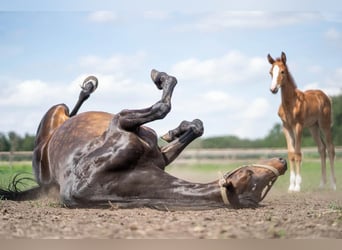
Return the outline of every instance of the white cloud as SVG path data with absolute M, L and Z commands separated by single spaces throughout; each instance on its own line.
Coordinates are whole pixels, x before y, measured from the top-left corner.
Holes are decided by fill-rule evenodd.
M 70 91 L 70 86 L 64 86 L 59 84 L 49 83 L 37 79 L 35 80 L 25 80 L 18 83 L 10 83 L 2 87 L 5 94 L 3 98 L 0 99 L 0 106 L 23 107 L 23 108 L 39 106 L 46 103 L 48 101 L 55 100 L 62 96 L 67 96 Z
M 192 58 L 176 63 L 171 70 L 173 74 L 182 76 L 183 80 L 211 84 L 236 84 L 254 79 L 268 72 L 268 65 L 265 58 L 257 57 L 252 57 L 250 58 L 238 51 L 231 51 L 220 57 L 200 60 L 196 58 Z
M 241 28 L 255 29 L 256 28 L 260 29 L 294 25 L 302 23 L 312 22 L 323 19 L 319 13 L 315 12 L 276 12 L 254 11 L 220 11 L 218 12 L 211 12 L 205 15 L 198 20 L 194 23 L 190 25 L 183 27 L 183 30 L 194 29 L 204 32 L 219 32 L 225 29 L 234 28 L 242 29 Z
M 342 67 L 336 69 L 324 80 L 322 88 L 328 95 L 337 95 L 342 93 Z
M 88 55 L 80 58 L 79 62 L 79 66 L 82 70 L 86 70 L 94 72 L 105 73 L 112 73 L 114 72 L 122 74 L 140 69 L 146 57 L 146 53 L 140 51 L 133 55 L 127 55 L 119 54 L 113 55 L 109 57 L 101 57 L 94 55 Z
M 245 106 L 242 110 L 241 112 L 242 114 L 241 116 L 243 119 L 254 120 L 262 119 L 265 115 L 269 114 L 270 108 L 270 103 L 264 98 L 256 97 L 255 99 L 245 102 Z
M 100 23 L 105 23 L 112 22 L 116 20 L 117 20 L 117 16 L 114 12 L 110 11 L 96 11 L 89 14 L 88 18 L 91 22 Z
M 148 10 L 150 11 L 146 11 L 143 13 L 143 17 L 146 19 L 157 20 L 165 20 L 170 18 L 170 16 L 169 12 L 161 10 L 156 11 L 152 10 Z
M 322 66 L 318 65 L 312 65 L 308 67 L 308 72 L 315 74 L 321 74 L 323 71 L 324 70 Z
M 341 40 L 342 36 L 342 33 L 336 29 L 335 28 L 331 28 L 327 30 L 324 35 L 326 39 L 333 41 L 337 41 Z

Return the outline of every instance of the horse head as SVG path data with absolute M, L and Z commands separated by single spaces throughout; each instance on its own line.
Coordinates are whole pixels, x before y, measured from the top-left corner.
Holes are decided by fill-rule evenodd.
M 273 158 L 268 160 L 265 160 L 257 164 L 245 165 L 225 174 L 219 181 L 221 188 L 222 197 L 226 204 L 228 201 L 234 208 L 255 207 L 264 199 L 279 175 L 283 175 L 287 168 L 287 163 L 285 159 L 279 158 Z
M 281 57 L 274 60 L 269 53 L 267 57 L 270 64 L 272 65 L 270 70 L 270 74 L 272 78 L 272 82 L 271 84 L 270 91 L 274 94 L 276 94 L 280 88 L 284 85 L 287 80 L 288 73 L 288 69 L 286 63 L 286 54 L 282 51 L 281 56 Z

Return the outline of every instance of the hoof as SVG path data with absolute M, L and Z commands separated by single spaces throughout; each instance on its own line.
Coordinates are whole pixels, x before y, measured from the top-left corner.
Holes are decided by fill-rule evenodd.
M 169 143 L 173 141 L 174 140 L 174 136 L 172 134 L 171 136 L 170 130 L 169 132 L 162 136 L 161 135 L 161 139 L 162 139 L 167 142 Z
M 192 127 L 193 132 L 198 136 L 202 136 L 204 132 L 203 122 L 199 119 L 196 119 L 192 121 L 193 126 Z
M 81 87 L 83 92 L 89 95 L 95 91 L 97 89 L 98 85 L 98 79 L 94 76 L 88 76 L 84 81 Z
M 158 89 L 162 90 L 164 86 L 163 86 L 165 82 L 169 79 L 172 79 L 174 82 L 175 85 L 177 83 L 177 79 L 175 77 L 171 76 L 164 72 L 160 72 L 154 69 L 152 69 L 151 74 L 151 78 L 157 87 Z
M 164 72 L 160 72 L 154 69 L 151 72 L 151 78 L 157 87 L 157 88 L 161 90 L 162 88 L 163 90 L 163 82 L 167 79 L 168 75 Z

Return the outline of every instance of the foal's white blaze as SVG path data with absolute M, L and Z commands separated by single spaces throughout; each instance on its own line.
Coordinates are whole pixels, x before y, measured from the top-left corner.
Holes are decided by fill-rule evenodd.
M 278 66 L 276 64 L 273 68 L 272 74 L 272 78 L 271 89 L 272 91 L 276 89 L 277 87 L 278 82 L 277 81 L 279 74 L 279 70 L 280 70 Z

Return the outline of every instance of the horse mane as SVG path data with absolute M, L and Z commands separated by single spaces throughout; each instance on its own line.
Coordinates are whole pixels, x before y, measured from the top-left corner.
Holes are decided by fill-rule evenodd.
M 287 69 L 289 82 L 292 83 L 295 88 L 297 88 L 297 85 L 291 73 L 290 72 L 288 67 L 287 64 L 284 64 L 286 68 Z M 284 62 L 280 59 L 282 58 L 277 57 L 279 58 L 276 58 L 277 63 L 278 62 L 282 62 L 282 63 Z

